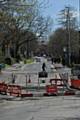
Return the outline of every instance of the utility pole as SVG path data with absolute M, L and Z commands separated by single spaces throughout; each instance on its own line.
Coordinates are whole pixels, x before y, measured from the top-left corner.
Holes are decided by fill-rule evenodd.
M 79 59 L 80 57 L 80 0 L 79 1 L 79 32 L 78 30 L 79 38 Z
M 67 33 L 67 37 L 66 35 L 67 39 L 67 51 L 68 63 L 69 67 L 71 64 L 71 46 L 70 33 L 70 8 L 68 7 L 66 7 L 66 20 L 67 26 L 66 27 Z

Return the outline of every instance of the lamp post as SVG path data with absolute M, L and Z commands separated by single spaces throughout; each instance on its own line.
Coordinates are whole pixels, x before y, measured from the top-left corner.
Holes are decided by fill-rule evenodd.
M 67 62 L 67 51 L 66 47 L 63 48 L 63 52 L 64 56 L 63 54 L 64 58 L 62 59 L 64 59 L 64 63 L 66 66 Z

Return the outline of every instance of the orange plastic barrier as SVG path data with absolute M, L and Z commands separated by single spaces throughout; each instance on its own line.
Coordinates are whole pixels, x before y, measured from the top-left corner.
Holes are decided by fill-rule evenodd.
M 47 85 L 46 88 L 46 92 L 49 94 L 57 94 L 58 90 L 56 85 Z
M 17 85 L 8 85 L 7 93 L 10 93 L 11 96 L 16 96 L 17 97 L 21 96 L 21 87 Z
M 8 85 L 7 92 L 8 94 L 9 92 L 11 96 L 13 90 L 12 88 L 12 85 Z
M 80 89 L 80 80 L 79 79 L 77 80 L 73 80 L 72 78 L 71 83 L 71 87 L 75 88 Z
M 3 93 L 8 94 L 12 96 L 19 97 L 32 97 L 34 95 L 31 93 L 29 93 L 24 90 L 26 92 L 22 92 L 22 90 L 21 86 L 17 85 L 10 85 L 4 84 L 6 83 L 1 81 L 0 84 L 0 93 L 2 94 Z
M 21 97 L 33 97 L 33 94 L 31 93 L 23 93 L 22 92 Z
M 51 86 L 53 84 L 59 86 L 63 86 L 63 79 L 50 79 Z
M 73 91 L 65 91 L 64 95 L 67 96 L 71 95 L 75 95 L 75 92 Z
M 6 95 L 7 89 L 7 83 L 6 85 L 3 81 L 2 84 L 0 81 L 0 93 L 5 93 Z

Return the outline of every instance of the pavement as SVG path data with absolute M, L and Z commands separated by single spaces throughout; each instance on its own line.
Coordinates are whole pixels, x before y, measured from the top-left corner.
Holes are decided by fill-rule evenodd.
M 36 96 L 29 98 L 31 97 L 24 98 L 20 98 L 12 99 L 12 96 L 0 95 L 0 120 L 33 120 L 80 120 L 80 97 L 78 96 L 60 96 L 48 97 Z M 1 73 L 0 78 L 2 80 L 4 80 L 9 82 L 8 78 L 10 78 L 11 81 L 11 76 L 12 72 L 15 72 L 17 76 L 17 73 L 18 75 L 16 79 L 16 84 L 20 83 L 18 84 L 24 85 L 26 86 L 25 82 L 26 78 L 25 75 L 30 72 L 32 73 L 32 71 L 35 72 L 37 72 L 41 70 L 41 64 L 39 63 L 33 63 L 35 64 L 27 65 L 23 65 L 20 69 L 13 71 L 15 70 L 6 70 L 2 71 L 2 75 Z M 53 72 L 49 74 L 49 77 L 55 77 L 56 71 L 52 71 L 50 68 L 50 64 L 47 64 L 47 67 L 50 73 L 50 71 Z M 35 74 L 33 81 L 34 85 L 35 83 L 35 77 L 36 79 Z M 22 72 L 22 74 L 20 74 L 18 73 Z M 56 74 L 58 75 L 60 74 Z M 60 76 L 56 76 L 58 77 Z M 3 99 L 4 98 L 6 99 Z
M 71 96 L 61 96 L 57 97 L 48 97 L 42 98 L 44 97 L 40 97 L 33 99 L 32 98 L 30 99 L 28 98 L 24 100 L 16 101 L 18 100 L 14 101 L 5 101 L 4 103 L 0 103 L 0 120 L 10 120 L 8 119 L 13 120 L 80 120 L 80 99 L 79 97 Z

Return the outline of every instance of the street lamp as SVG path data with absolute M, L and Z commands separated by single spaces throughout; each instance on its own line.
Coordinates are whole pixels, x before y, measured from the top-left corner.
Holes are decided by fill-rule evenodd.
M 67 63 L 67 50 L 65 46 L 63 49 L 63 55 L 64 63 L 62 63 L 66 65 Z
M 38 33 L 36 33 L 36 37 L 39 37 L 41 35 Z

